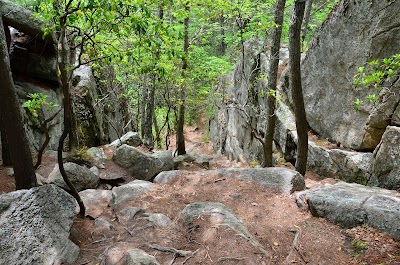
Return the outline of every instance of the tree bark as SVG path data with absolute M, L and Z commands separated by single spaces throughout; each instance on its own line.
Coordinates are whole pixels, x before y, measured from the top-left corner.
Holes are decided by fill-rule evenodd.
M 5 32 L 2 18 L 0 16 L 0 100 L 0 111 L 2 114 L 2 119 L 9 148 L 11 160 L 13 165 L 16 185 L 16 189 L 28 189 L 37 185 L 35 172 L 27 138 L 25 132 L 22 121 L 22 116 L 20 110 L 20 105 L 16 95 L 10 67 L 9 55 L 7 47 Z
M 313 0 L 306 0 L 305 12 L 303 22 L 301 29 L 301 41 L 304 42 L 308 29 L 308 25 L 310 18 L 311 11 L 313 2 Z
M 272 154 L 274 133 L 276 120 L 275 114 L 276 104 L 276 88 L 278 71 L 279 61 L 279 55 L 281 39 L 282 31 L 282 27 L 286 0 L 277 0 L 276 3 L 275 10 L 274 21 L 277 26 L 273 28 L 272 33 L 272 41 L 271 45 L 270 54 L 267 89 L 268 94 L 267 99 L 268 106 L 267 113 L 267 124 L 266 133 L 264 138 L 264 142 L 263 146 L 264 150 L 264 167 L 273 167 L 273 159 Z
M 0 111 L 0 126 L 1 144 L 2 158 L 2 162 L 4 166 L 12 166 L 12 164 L 10 154 L 5 131 L 2 120 L 1 113 Z
M 185 107 L 186 95 L 185 91 L 185 87 L 182 87 L 180 93 L 180 99 L 178 115 L 177 128 L 176 141 L 177 147 L 177 151 L 178 155 L 186 154 L 185 146 L 184 129 Z M 188 36 L 189 20 L 189 16 L 190 10 L 189 1 L 185 1 L 185 8 L 186 16 L 184 20 L 184 55 L 182 65 L 182 75 L 185 79 L 186 72 L 188 65 L 187 56 L 188 58 L 189 39 Z
M 298 136 L 297 153 L 295 167 L 298 172 L 304 175 L 306 171 L 308 148 L 308 128 L 305 109 L 302 89 L 300 61 L 301 61 L 301 48 L 300 34 L 302 21 L 303 21 L 305 5 L 305 0 L 295 0 L 292 21 L 289 32 L 289 54 L 290 76 L 290 85 L 292 93 L 293 104 L 295 115 L 296 127 Z

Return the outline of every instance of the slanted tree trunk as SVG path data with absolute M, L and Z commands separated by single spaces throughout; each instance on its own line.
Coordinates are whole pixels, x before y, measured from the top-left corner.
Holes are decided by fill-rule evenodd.
M 308 29 L 308 25 L 310 18 L 311 10 L 312 8 L 313 0 L 306 0 L 305 12 L 304 17 L 303 23 L 301 29 L 301 39 L 302 43 L 303 43 L 306 37 Z
M 277 0 L 276 3 L 275 10 L 274 21 L 277 26 L 273 28 L 272 33 L 272 41 L 271 45 L 270 54 L 267 89 L 268 91 L 267 101 L 268 105 L 267 115 L 267 124 L 266 133 L 264 139 L 263 147 L 264 151 L 264 167 L 269 167 L 273 166 L 273 159 L 272 154 L 274 133 L 275 127 L 276 118 L 275 114 L 276 104 L 276 88 L 278 71 L 279 61 L 279 55 L 281 39 L 282 31 L 282 27 L 286 0 Z
M 184 129 L 185 107 L 186 95 L 184 86 L 182 87 L 180 93 L 180 100 L 178 113 L 177 126 L 176 140 L 177 150 L 178 155 L 186 154 L 185 145 L 185 141 L 183 129 Z M 186 72 L 188 65 L 188 60 L 187 62 L 189 43 L 188 33 L 189 25 L 189 16 L 190 10 L 189 1 L 186 1 L 185 6 L 186 18 L 185 16 L 184 23 L 184 55 L 182 65 L 182 75 L 184 79 Z
M 12 79 L 9 56 L 3 22 L 2 18 L 0 16 L 0 111 L 2 114 L 2 119 L 6 137 L 8 142 L 11 160 L 13 165 L 16 185 L 16 189 L 28 189 L 37 185 L 35 172 L 27 138 L 25 132 L 22 121 L 22 116 L 20 110 L 20 105 L 15 92 L 13 79 Z
M 305 109 L 302 89 L 300 61 L 301 59 L 301 44 L 300 37 L 301 25 L 303 20 L 305 5 L 305 0 L 295 0 L 292 21 L 289 32 L 289 54 L 290 76 L 290 88 L 291 86 L 293 104 L 295 116 L 296 127 L 298 136 L 297 153 L 295 167 L 297 171 L 303 175 L 306 173 L 308 146 L 308 128 Z
M 4 166 L 12 166 L 12 164 L 10 154 L 5 131 L 2 120 L 1 113 L 0 111 L 0 128 L 1 144 L 2 158 L 2 162 Z

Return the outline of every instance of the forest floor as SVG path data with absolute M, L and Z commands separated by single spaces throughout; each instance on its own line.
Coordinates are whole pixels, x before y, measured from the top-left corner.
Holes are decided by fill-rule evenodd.
M 118 219 L 112 209 L 104 210 L 101 217 L 113 223 L 113 228 L 109 231 L 102 230 L 94 225 L 94 220 L 76 218 L 71 233 L 71 239 L 82 249 L 77 265 L 114 264 L 122 264 L 117 261 L 122 254 L 117 252 L 133 245 L 155 256 L 161 264 L 267 264 L 354 265 L 358 264 L 375 265 L 383 265 L 400 264 L 400 244 L 382 232 L 366 226 L 347 229 L 334 225 L 323 219 L 314 217 L 308 212 L 298 208 L 294 199 L 294 195 L 288 196 L 274 193 L 252 182 L 231 178 L 219 180 L 217 176 L 203 176 L 199 175 L 188 178 L 177 178 L 165 184 L 155 184 L 153 188 L 131 203 L 131 206 L 143 208 L 152 213 L 163 213 L 175 222 L 176 228 L 146 228 L 139 223 L 134 235 Z M 230 230 L 213 222 L 210 218 L 199 218 L 189 227 L 185 226 L 179 215 L 186 205 L 193 202 L 206 202 L 206 201 L 223 203 L 234 211 L 246 225 L 251 234 L 271 255 L 268 259 L 248 242 Z M 185 132 L 186 146 L 193 153 L 216 155 L 201 128 L 188 127 Z M 13 178 L 8 175 L 8 169 L 0 165 L 0 194 L 13 191 L 15 187 Z M 316 174 L 309 172 L 305 175 L 307 188 L 314 186 L 336 183 L 334 179 L 320 180 Z M 193 252 L 188 257 L 178 257 L 171 253 L 154 249 L 148 244 L 155 244 Z M 228 161 L 225 157 L 219 156 L 212 168 L 241 167 L 249 167 L 245 164 Z M 111 161 L 107 161 L 105 171 L 120 173 L 127 183 L 133 179 L 126 172 Z M 53 169 L 56 159 L 46 156 L 38 173 L 46 175 Z M 206 170 L 201 166 L 189 163 L 180 168 L 186 170 Z M 293 229 L 302 232 L 294 235 Z M 233 193 L 240 199 L 234 199 Z M 105 184 L 99 188 L 106 188 Z

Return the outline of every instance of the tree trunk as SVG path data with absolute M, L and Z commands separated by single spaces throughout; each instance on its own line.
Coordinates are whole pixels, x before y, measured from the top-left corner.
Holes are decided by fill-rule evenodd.
M 0 114 L 0 126 L 1 144 L 2 158 L 2 162 L 4 166 L 12 166 L 12 164 L 9 149 L 7 141 L 7 139 L 4 126 L 3 125 L 1 114 L 1 111 Z
M 225 40 L 225 16 L 223 11 L 222 10 L 220 17 L 220 33 L 221 37 L 220 48 L 220 56 L 224 56 L 225 55 L 227 46 Z
M 308 28 L 308 24 L 310 19 L 311 10 L 312 8 L 313 0 L 306 0 L 305 12 L 304 17 L 303 23 L 301 29 L 301 41 L 304 42 L 304 40 L 305 40 Z
M 27 138 L 25 132 L 22 121 L 22 116 L 20 110 L 20 105 L 16 95 L 10 67 L 9 55 L 7 47 L 5 32 L 2 18 L 0 16 L 0 100 L 0 111 L 2 114 L 2 119 L 9 148 L 11 160 L 13 165 L 16 185 L 16 189 L 28 189 L 37 185 L 35 172 Z
M 60 17 L 60 35 L 58 43 L 58 63 L 57 63 L 59 75 L 59 81 L 62 88 L 64 99 L 63 97 L 64 115 L 64 129 L 61 136 L 59 140 L 59 145 L 57 150 L 58 156 L 58 161 L 59 169 L 64 181 L 67 185 L 70 190 L 71 194 L 77 201 L 79 205 L 80 209 L 80 213 L 81 217 L 85 217 L 85 207 L 81 198 L 74 186 L 69 179 L 64 168 L 62 153 L 63 152 L 64 142 L 67 137 L 71 132 L 71 118 L 72 114 L 70 90 L 70 70 L 71 65 L 69 65 L 70 61 L 70 51 L 66 35 L 66 25 L 67 13 L 66 13 Z
M 156 77 L 154 73 L 152 73 L 151 76 L 151 83 L 149 89 L 145 92 L 148 92 L 147 100 L 148 101 L 143 104 L 146 104 L 146 108 L 144 117 L 143 128 L 143 141 L 144 143 L 150 150 L 154 148 L 154 139 L 152 130 L 153 124 L 154 109 L 155 95 Z
M 185 107 L 186 95 L 184 86 L 182 87 L 180 93 L 180 101 L 178 115 L 176 142 L 178 155 L 186 154 L 185 145 L 185 141 L 183 129 L 184 129 Z M 189 16 L 190 10 L 189 1 L 186 1 L 185 6 L 186 18 L 185 16 L 184 23 L 184 55 L 182 65 L 182 75 L 184 79 L 185 77 L 188 64 L 187 58 L 188 56 L 189 40 L 188 36 L 189 20 Z
M 295 0 L 294 5 L 294 10 L 289 32 L 289 54 L 290 76 L 290 88 L 291 86 L 293 104 L 295 115 L 296 126 L 298 137 L 297 150 L 297 154 L 295 166 L 296 170 L 303 175 L 304 175 L 306 171 L 308 147 L 308 134 L 307 136 L 308 129 L 303 97 L 301 79 L 301 73 L 300 62 L 301 58 L 300 37 L 301 25 L 303 20 L 305 5 L 305 0 Z
M 263 146 L 264 150 L 264 167 L 269 167 L 273 166 L 273 159 L 272 154 L 275 125 L 276 119 L 275 115 L 276 103 L 276 88 L 278 71 L 279 61 L 279 55 L 281 39 L 282 31 L 282 27 L 286 0 L 277 0 L 275 10 L 274 21 L 277 26 L 273 28 L 272 35 L 272 40 L 270 52 L 270 62 L 268 74 L 267 92 L 267 100 L 268 106 L 267 115 L 267 124 L 266 133 L 264 138 L 264 142 Z

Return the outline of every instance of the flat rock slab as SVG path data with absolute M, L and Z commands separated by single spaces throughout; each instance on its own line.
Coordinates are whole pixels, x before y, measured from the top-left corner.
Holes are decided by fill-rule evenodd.
M 222 169 L 203 171 L 182 171 L 178 170 L 166 172 L 161 172 L 154 180 L 155 183 L 165 183 L 179 176 L 202 175 L 218 174 L 221 178 L 228 177 L 237 177 L 244 180 L 250 180 L 255 182 L 266 188 L 271 189 L 277 192 L 289 195 L 295 191 L 303 190 L 305 187 L 304 177 L 296 171 L 284 168 L 248 168 L 244 169 L 234 168 L 230 168 L 226 169 Z
M 75 213 L 75 201 L 73 197 L 63 190 L 55 185 L 46 185 L 41 187 L 9 193 L 0 196 L 0 264 L 39 265 L 49 265 L 65 263 L 73 263 L 77 260 L 79 253 L 79 248 L 73 242 L 69 240 L 70 231 Z
M 155 184 L 152 183 L 147 181 L 139 180 L 135 180 L 129 183 L 118 187 L 113 187 L 112 192 L 113 207 L 116 208 L 127 202 L 135 200 L 138 197 L 142 194 L 150 190 L 151 186 Z
M 378 188 L 368 187 L 357 184 L 351 184 L 343 182 L 336 183 L 338 184 L 307 190 L 298 194 L 296 199 L 299 206 L 305 206 L 306 202 L 312 214 L 317 217 L 323 217 L 336 224 L 346 227 L 352 227 L 364 224 L 371 226 L 386 232 L 396 239 L 400 239 L 400 194 L 394 191 Z
M 189 223 L 198 218 L 202 216 L 211 216 L 216 218 L 219 222 L 233 230 L 240 236 L 247 240 L 256 248 L 261 252 L 267 256 L 269 256 L 269 254 L 259 242 L 255 240 L 253 236 L 248 230 L 242 220 L 229 208 L 223 204 L 218 202 L 197 202 L 189 204 L 185 207 L 181 214 L 185 223 Z
M 79 192 L 79 194 L 86 208 L 86 215 L 91 217 L 93 218 L 97 218 L 103 215 L 108 211 L 112 201 L 112 191 L 108 190 L 87 189 L 83 191 Z

